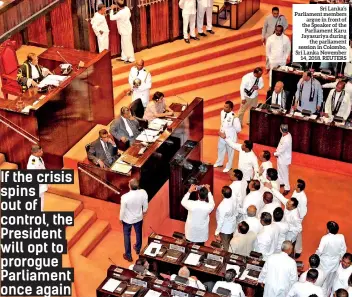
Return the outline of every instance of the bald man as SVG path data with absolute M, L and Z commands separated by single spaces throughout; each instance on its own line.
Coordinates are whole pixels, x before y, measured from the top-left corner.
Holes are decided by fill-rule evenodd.
M 257 212 L 257 208 L 253 205 L 252 205 L 247 208 L 247 217 L 245 220 L 249 227 L 249 231 L 247 232 L 253 232 L 256 234 L 258 234 L 263 228 L 263 226 L 260 221 L 261 220 L 256 217 Z
M 273 104 L 280 105 L 282 109 L 286 109 L 289 96 L 289 92 L 285 91 L 284 88 L 284 84 L 282 81 L 278 81 L 275 85 L 274 90 L 270 89 L 268 90 L 266 98 L 266 104 L 272 105 Z
M 150 90 L 152 85 L 152 80 L 151 73 L 147 71 L 144 67 L 144 60 L 140 60 L 136 61 L 136 65 L 131 68 L 129 76 L 129 83 L 131 88 L 132 96 L 132 102 L 140 98 L 145 109 L 148 104 L 150 94 Z

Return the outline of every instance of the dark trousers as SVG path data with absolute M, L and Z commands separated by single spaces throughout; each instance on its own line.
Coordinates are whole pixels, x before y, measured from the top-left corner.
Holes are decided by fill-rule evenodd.
M 230 242 L 233 236 L 233 234 L 227 234 L 221 233 L 219 234 L 220 236 L 223 247 L 225 251 L 228 251 L 229 249 Z
M 247 181 L 246 195 L 248 195 L 250 192 L 249 185 L 250 181 Z
M 142 221 L 132 224 L 130 224 L 123 222 L 124 243 L 125 249 L 125 253 L 127 257 L 132 257 L 131 252 L 131 230 L 133 225 L 136 235 L 136 250 L 138 253 L 141 249 L 142 245 L 142 230 L 143 220 L 140 220 Z

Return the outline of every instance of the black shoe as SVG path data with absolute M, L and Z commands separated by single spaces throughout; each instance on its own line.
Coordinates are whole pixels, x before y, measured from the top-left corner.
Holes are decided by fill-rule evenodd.
M 295 259 L 298 259 L 301 255 L 301 253 L 295 253 Z
M 198 33 L 198 35 L 205 37 L 208 35 L 204 33 Z
M 197 37 L 191 37 L 193 36 L 189 37 L 194 40 L 199 40 L 197 41 L 201 40 Z
M 124 61 L 125 64 L 129 64 L 133 62 L 128 61 Z
M 134 249 L 137 255 L 141 254 L 140 253 L 140 251 L 136 249 L 136 245 L 133 245 L 133 249 Z
M 188 39 L 184 39 L 185 42 L 189 44 L 190 42 L 190 40 Z
M 216 33 L 212 30 L 207 30 L 207 32 L 211 34 L 215 34 Z
M 132 257 L 129 257 L 125 254 L 123 254 L 123 258 L 129 262 L 133 262 L 133 261 Z

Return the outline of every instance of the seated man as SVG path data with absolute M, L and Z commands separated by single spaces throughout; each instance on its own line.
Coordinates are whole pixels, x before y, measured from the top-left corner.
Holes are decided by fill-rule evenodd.
M 139 128 L 139 124 L 138 120 L 134 118 L 131 114 L 130 109 L 127 107 L 122 107 L 121 110 L 121 116 L 116 119 L 111 123 L 110 130 L 110 134 L 114 136 L 117 140 L 121 141 L 124 143 L 128 142 L 131 146 L 134 142 L 136 138 L 140 133 Z
M 181 267 L 178 273 L 178 276 L 185 278 L 189 279 L 188 280 L 187 286 L 203 290 L 205 290 L 205 286 L 194 276 L 190 276 L 190 272 L 188 268 L 186 266 L 182 266 L 184 267 Z M 172 276 L 171 274 L 170 280 L 173 281 L 175 280 L 176 276 L 174 273 Z M 165 275 L 164 276 L 165 278 Z
M 267 93 L 266 100 L 266 104 L 273 105 L 271 104 L 276 104 L 281 106 L 282 109 L 287 109 L 286 104 L 288 101 L 289 92 L 285 91 L 283 82 L 279 81 L 275 84 L 274 90 L 272 90 L 270 89 Z
M 129 270 L 134 270 L 134 266 L 136 265 L 136 266 L 138 265 L 144 268 L 144 272 L 141 274 L 148 276 L 155 276 L 155 274 L 151 272 L 150 271 L 149 269 L 150 265 L 148 261 L 144 258 L 138 258 L 140 259 L 136 260 L 135 264 L 133 264 L 129 266 Z
M 144 114 L 143 119 L 150 121 L 156 118 L 162 118 L 168 116 L 172 116 L 173 112 L 170 108 L 166 106 L 164 99 L 164 94 L 160 92 L 156 92 L 153 96 L 152 101 L 149 102 L 147 106 Z
M 18 70 L 17 79 L 18 83 L 22 86 L 22 90 L 25 91 L 29 88 L 32 87 L 36 87 L 41 80 L 45 77 L 51 73 L 48 69 L 38 65 L 38 58 L 36 54 L 32 53 L 31 53 L 27 55 L 27 60 L 20 66 Z
M 89 145 L 90 147 L 88 153 L 88 159 L 96 165 L 102 168 L 111 167 L 112 165 L 118 157 L 117 152 L 117 146 L 112 138 L 105 129 L 99 130 L 99 138 Z
M 245 297 L 244 293 L 240 284 L 235 283 L 236 273 L 237 272 L 233 269 L 228 269 L 230 270 L 227 270 L 224 277 L 226 281 L 217 281 L 214 286 L 212 290 L 213 293 L 217 293 L 218 288 L 222 288 L 227 289 L 231 291 L 231 297 Z
M 345 87 L 346 83 L 343 81 L 339 81 L 336 86 L 336 88 L 331 90 L 327 98 L 325 105 L 325 115 L 331 118 L 335 116 L 337 116 L 342 117 L 345 121 L 349 117 L 351 110 L 351 102 L 350 95 L 345 91 Z

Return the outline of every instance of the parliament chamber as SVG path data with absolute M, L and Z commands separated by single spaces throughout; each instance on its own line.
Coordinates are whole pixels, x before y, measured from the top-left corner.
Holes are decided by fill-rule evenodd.
M 213 0 L 195 0 L 195 37 L 189 27 L 189 43 L 185 42 L 184 15 L 179 0 L 123 0 L 132 31 L 126 38 L 116 20 L 111 20 L 111 16 L 119 12 L 119 0 L 5 0 L 0 2 L 0 170 L 27 168 L 35 145 L 41 146 L 46 169 L 74 170 L 74 183 L 67 185 L 50 185 L 44 196 L 44 211 L 74 212 L 75 224 L 66 228 L 68 250 L 62 259 L 63 267 L 74 267 L 73 297 L 166 297 L 269 296 L 260 276 L 267 272 L 269 261 L 256 232 L 249 252 L 244 254 L 232 249 L 246 228 L 244 222 L 255 221 L 265 230 L 261 208 L 268 207 L 264 193 L 272 193 L 272 203 L 283 209 L 282 221 L 294 228 L 287 204 L 275 191 L 275 182 L 289 204 L 298 195 L 300 179 L 305 183 L 307 214 L 300 222 L 301 251 L 295 238 L 290 257 L 293 262 L 297 284 L 312 266 L 311 255 L 320 253 L 320 240 L 327 234 L 327 222 L 337 222 L 345 242 L 347 255 L 352 243 L 351 228 L 352 125 L 350 120 L 328 119 L 324 109 L 330 92 L 340 80 L 346 81 L 345 90 L 352 85 L 350 77 L 343 74 L 347 63 L 330 63 L 328 69 L 317 63 L 308 65 L 292 63 L 272 69 L 268 68 L 263 27 L 276 5 L 288 22 L 284 32 L 292 42 L 293 4 L 321 4 L 320 1 L 298 0 Z M 258 67 L 262 69 L 263 88 L 257 91 L 258 105 L 248 108 L 233 141 L 242 145 L 236 148 L 223 137 L 225 123 L 236 123 L 243 101 L 243 79 Z M 297 89 L 303 75 L 308 71 L 323 87 L 322 111 L 309 114 L 294 109 Z M 27 85 L 28 77 L 22 84 L 18 74 L 31 52 L 36 54 L 41 71 L 46 68 L 52 77 L 60 80 L 57 85 Z M 275 155 L 282 141 L 282 127 L 287 127 L 292 139 L 292 161 L 287 179 L 291 187 L 288 195 L 283 187 L 279 156 Z M 227 239 L 221 230 L 221 212 L 230 211 L 229 205 L 224 206 L 228 189 L 239 194 L 233 212 L 236 216 L 227 248 L 224 243 Z M 251 179 L 260 181 L 260 191 L 243 176 L 240 191 L 235 185 L 238 181 L 238 169 L 245 173 L 243 158 L 248 140 L 254 145 L 251 151 L 257 160 L 258 172 L 254 167 Z M 279 81 L 288 95 L 284 108 L 272 103 L 266 91 L 273 91 Z M 115 154 L 111 165 L 97 163 L 91 156 L 95 144 L 101 145 L 101 152 L 109 159 L 108 146 Z M 132 210 L 136 205 L 126 203 L 137 191 L 146 199 L 135 214 Z M 276 181 L 266 178 L 261 171 L 268 160 L 278 176 Z M 205 240 L 190 240 L 190 230 L 196 219 L 201 223 L 194 237 L 205 236 Z M 104 23 L 100 32 L 92 22 L 101 7 L 108 8 L 98 20 Z M 249 195 L 255 205 L 255 216 L 241 206 Z M 115 120 L 124 128 L 124 137 L 111 135 Z M 206 9 L 203 23 L 198 24 L 198 12 L 205 2 L 213 4 Z M 193 212 L 195 203 L 203 203 L 202 210 L 210 208 L 205 217 Z M 135 107 L 138 94 L 149 104 Z M 152 83 L 138 93 L 138 85 L 147 86 L 148 74 Z M 238 285 L 236 293 L 227 288 L 228 283 Z M 253 233 L 253 225 L 248 222 L 246 234 Z M 271 212 L 272 224 L 277 223 L 273 208 Z M 144 119 L 151 109 L 154 119 Z M 228 281 L 229 271 L 235 271 L 232 280 Z M 156 112 L 162 101 L 166 109 Z M 135 217 L 141 218 L 141 224 L 136 226 Z M 123 118 L 125 108 L 131 113 Z M 257 192 L 261 193 L 258 201 L 254 197 Z M 109 38 L 104 41 L 102 37 L 106 32 Z M 163 98 L 154 98 L 159 91 Z M 280 254 L 281 247 L 272 255 Z M 201 36 L 199 25 L 205 31 Z M 212 290 L 218 281 L 218 290 Z

